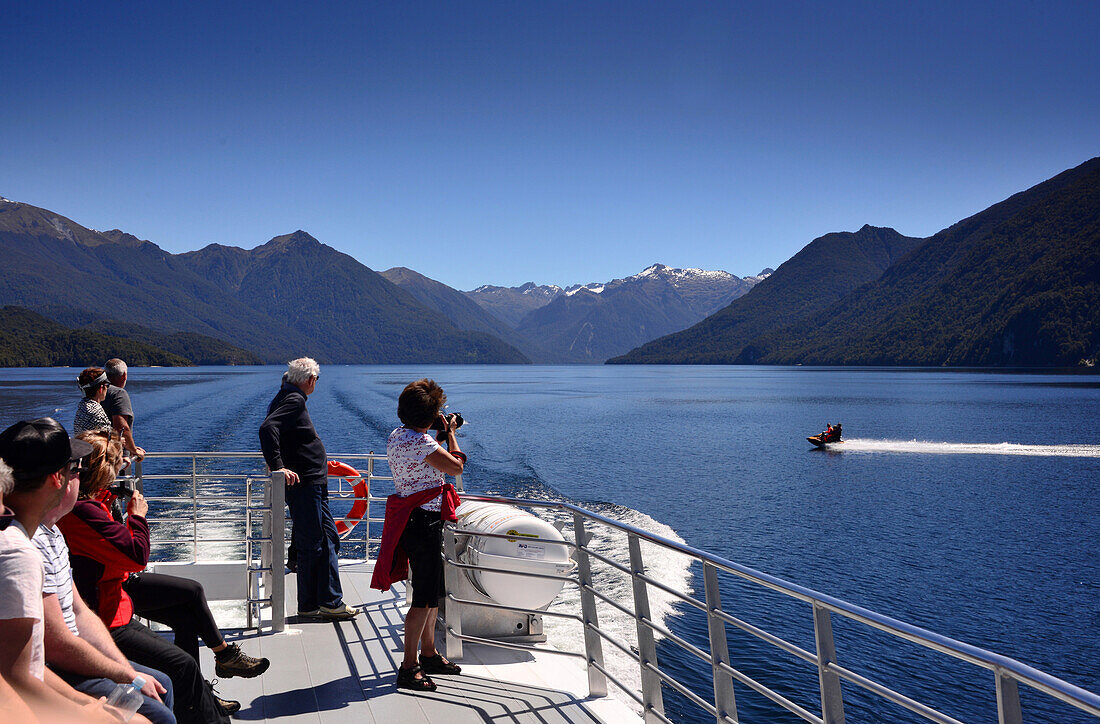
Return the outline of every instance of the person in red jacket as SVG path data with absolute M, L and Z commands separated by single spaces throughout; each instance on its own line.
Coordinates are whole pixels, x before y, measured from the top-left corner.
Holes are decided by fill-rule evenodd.
M 121 444 L 104 433 L 86 433 L 80 437 L 94 447 L 80 481 L 80 496 L 71 513 L 57 522 L 70 549 L 74 584 L 89 606 L 93 607 L 108 627 L 117 647 L 132 661 L 155 667 L 169 675 L 176 693 L 175 713 L 179 722 L 228 722 L 227 715 L 240 709 L 240 703 L 217 698 L 199 669 L 197 634 L 214 650 L 218 676 L 257 676 L 268 667 L 268 660 L 248 657 L 235 645 L 226 645 L 211 616 L 200 584 L 185 578 L 144 573 L 150 550 L 149 528 L 145 518 L 149 505 L 139 491 L 128 502 L 126 522 L 120 523 L 111 516 L 108 488 L 114 481 L 122 460 Z M 176 632 L 176 644 L 170 643 L 134 619 L 135 613 L 171 626 Z

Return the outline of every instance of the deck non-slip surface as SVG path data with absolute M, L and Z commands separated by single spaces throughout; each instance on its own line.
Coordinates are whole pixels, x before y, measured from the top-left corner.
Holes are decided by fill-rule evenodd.
M 439 688 L 434 694 L 399 691 L 394 687 L 395 673 L 401 658 L 405 593 L 397 588 L 385 593 L 369 589 L 370 563 L 344 563 L 340 572 L 347 602 L 362 606 L 365 612 L 353 621 L 337 623 L 302 621 L 289 616 L 286 633 L 249 633 L 234 638 L 248 654 L 270 658 L 272 667 L 262 676 L 254 679 L 233 678 L 216 684 L 222 697 L 241 701 L 242 709 L 234 718 L 240 721 L 381 724 L 396 722 L 447 724 L 503 722 L 514 724 L 596 724 L 600 722 L 637 722 L 641 720 L 621 702 L 611 698 L 587 699 L 587 679 L 583 670 L 563 657 L 468 644 L 463 647 L 462 675 L 433 677 Z M 287 578 L 287 612 L 295 611 L 294 575 Z M 203 671 L 213 671 L 212 656 L 204 649 Z

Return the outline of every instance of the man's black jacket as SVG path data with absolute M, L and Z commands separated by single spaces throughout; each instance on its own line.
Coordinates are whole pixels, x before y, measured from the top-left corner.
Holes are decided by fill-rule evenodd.
M 262 451 L 269 469 L 287 468 L 298 474 L 304 482 L 320 484 L 327 482 L 327 457 L 325 449 L 313 425 L 306 406 L 306 397 L 298 387 L 284 380 L 279 391 L 270 404 L 267 416 L 259 429 L 259 437 Z

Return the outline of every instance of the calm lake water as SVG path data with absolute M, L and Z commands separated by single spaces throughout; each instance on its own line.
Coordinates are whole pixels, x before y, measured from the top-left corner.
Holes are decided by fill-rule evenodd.
M 799 584 L 1009 656 L 1097 692 L 1100 684 L 1100 375 L 963 371 L 735 367 L 329 366 L 308 406 L 330 453 L 384 451 L 387 434 L 397 425 L 396 398 L 407 381 L 432 376 L 448 391 L 450 409 L 467 417 L 460 441 L 471 458 L 464 481 L 468 490 L 571 500 Z M 150 450 L 256 450 L 256 430 L 279 383 L 281 367 L 131 370 L 138 443 Z M 996 719 L 992 675 L 833 619 L 840 662 L 968 722 Z M 0 425 L 48 414 L 70 427 L 78 397 L 74 369 L 6 369 L 0 385 Z M 733 633 L 730 640 L 734 665 L 817 711 L 816 673 L 803 663 Z M 724 581 L 726 609 L 804 647 L 814 648 L 809 608 Z M 660 663 L 705 695 L 711 685 L 709 669 L 665 641 L 659 648 Z M 917 721 L 893 705 L 870 701 L 845 687 L 848 721 Z M 1092 721 L 1021 689 L 1026 721 Z M 779 708 L 738 685 L 738 708 L 745 721 L 788 721 Z M 673 632 L 705 647 L 706 623 L 692 611 L 672 610 L 664 620 Z M 843 452 L 812 451 L 803 438 L 841 420 L 848 440 Z M 670 582 L 701 597 L 699 570 L 661 562 Z M 673 720 L 704 721 L 671 695 L 665 701 Z

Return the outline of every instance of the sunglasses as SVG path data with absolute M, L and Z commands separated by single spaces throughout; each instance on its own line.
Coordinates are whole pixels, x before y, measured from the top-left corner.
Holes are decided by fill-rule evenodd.
M 80 475 L 90 468 L 83 464 L 83 458 L 80 459 L 70 460 L 69 465 L 69 475 Z

